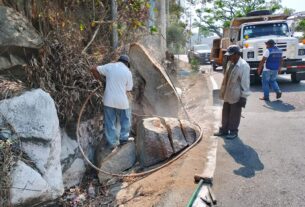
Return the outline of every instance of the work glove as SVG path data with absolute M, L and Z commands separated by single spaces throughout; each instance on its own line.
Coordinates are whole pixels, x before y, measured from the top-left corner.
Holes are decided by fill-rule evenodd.
M 241 97 L 238 102 L 239 106 L 243 108 L 245 108 L 247 100 L 246 98 L 242 97 Z

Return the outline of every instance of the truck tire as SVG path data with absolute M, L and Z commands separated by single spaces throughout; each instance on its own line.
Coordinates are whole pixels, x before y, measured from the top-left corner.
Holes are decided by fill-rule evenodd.
M 255 84 L 260 84 L 261 83 L 261 79 L 260 75 L 256 74 L 255 75 Z
M 251 74 L 250 77 L 250 85 L 256 85 L 261 83 L 261 78 L 258 74 L 254 73 L 256 74 Z
M 226 67 L 228 62 L 228 57 L 224 55 L 223 57 L 222 66 L 224 75 L 226 71 Z
M 291 81 L 294 83 L 300 83 L 300 81 L 301 80 L 297 79 L 297 74 L 295 73 L 291 73 Z

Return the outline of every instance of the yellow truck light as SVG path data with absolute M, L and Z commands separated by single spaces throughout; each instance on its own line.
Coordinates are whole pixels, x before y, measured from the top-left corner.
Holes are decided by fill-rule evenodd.
M 247 48 L 249 47 L 249 43 L 245 43 L 244 45 L 246 49 Z

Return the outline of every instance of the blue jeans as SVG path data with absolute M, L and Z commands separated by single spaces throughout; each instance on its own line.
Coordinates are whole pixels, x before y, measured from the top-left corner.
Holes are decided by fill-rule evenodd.
M 117 145 L 117 138 L 118 136 L 120 141 L 126 141 L 128 140 L 131 124 L 131 113 L 130 109 L 118 109 L 106 106 L 104 106 L 104 133 L 107 141 L 111 148 Z
M 281 91 L 278 85 L 277 80 L 278 71 L 276 70 L 271 70 L 269 71 L 263 71 L 262 74 L 262 87 L 264 94 L 264 96 L 265 98 L 269 98 L 269 90 L 270 86 L 271 86 L 273 90 L 277 93 L 281 92 Z

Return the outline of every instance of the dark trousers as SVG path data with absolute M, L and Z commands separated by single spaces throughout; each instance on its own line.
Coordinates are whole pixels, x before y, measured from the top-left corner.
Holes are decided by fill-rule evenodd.
M 238 133 L 238 128 L 240 123 L 242 107 L 240 107 L 238 103 L 232 104 L 230 104 L 226 102 L 224 102 L 222 112 L 222 125 L 221 129 L 223 132 L 227 132 L 230 131 L 230 134 Z

